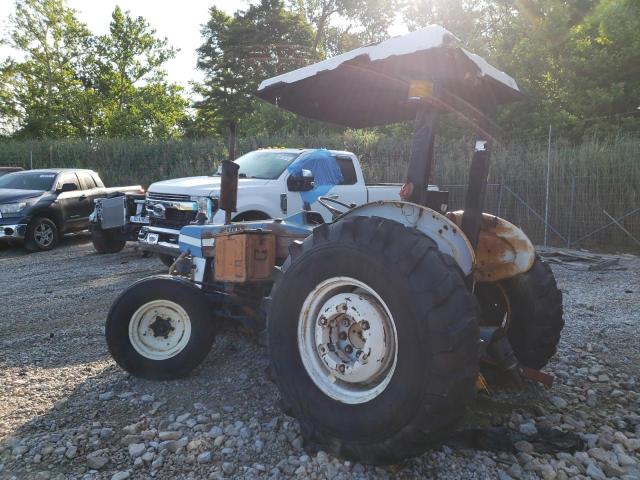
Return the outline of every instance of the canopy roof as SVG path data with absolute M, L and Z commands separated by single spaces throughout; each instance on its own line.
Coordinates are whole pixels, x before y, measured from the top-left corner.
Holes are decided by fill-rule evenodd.
M 428 81 L 436 85 L 436 89 L 444 87 L 451 98 L 461 99 L 476 106 L 512 102 L 522 97 L 514 79 L 491 65 L 482 58 L 458 46 L 457 38 L 443 27 L 432 25 L 417 31 L 357 49 L 264 81 L 260 84 L 256 95 L 282 108 L 306 117 L 356 128 L 388 124 L 415 118 L 415 105 L 408 101 L 411 81 Z

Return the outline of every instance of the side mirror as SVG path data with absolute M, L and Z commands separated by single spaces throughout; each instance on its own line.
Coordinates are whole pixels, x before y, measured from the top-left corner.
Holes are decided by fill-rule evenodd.
M 312 190 L 315 186 L 314 180 L 314 176 L 310 170 L 302 170 L 302 176 L 290 175 L 287 179 L 287 187 L 289 191 L 294 192 L 304 192 Z
M 61 193 L 78 190 L 78 186 L 74 183 L 64 183 L 62 186 L 57 189 L 57 193 Z

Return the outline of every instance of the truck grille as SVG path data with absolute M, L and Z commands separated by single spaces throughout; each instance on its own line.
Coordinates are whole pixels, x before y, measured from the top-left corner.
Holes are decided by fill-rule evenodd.
M 153 193 L 149 192 L 147 198 L 150 200 L 178 201 L 190 201 L 190 196 L 182 194 L 173 194 Z
M 191 211 L 182 211 L 169 208 L 165 210 L 165 218 L 158 218 L 151 216 L 149 217 L 150 225 L 167 228 L 178 229 L 182 228 L 184 226 L 189 224 L 195 220 L 197 212 Z

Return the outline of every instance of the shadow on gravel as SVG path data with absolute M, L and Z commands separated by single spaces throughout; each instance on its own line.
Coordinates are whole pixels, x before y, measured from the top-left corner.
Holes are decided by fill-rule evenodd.
M 91 241 L 91 236 L 89 231 L 68 234 L 63 237 L 56 249 L 72 247 L 88 243 Z M 18 257 L 28 255 L 31 253 L 19 244 L 10 244 L 6 242 L 0 242 L 0 261 L 5 258 Z

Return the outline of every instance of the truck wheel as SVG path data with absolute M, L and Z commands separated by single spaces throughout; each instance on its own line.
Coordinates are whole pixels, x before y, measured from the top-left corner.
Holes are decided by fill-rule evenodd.
M 521 364 L 536 369 L 544 367 L 556 351 L 562 329 L 564 325 L 562 299 L 562 292 L 558 289 L 553 273 L 548 265 L 536 257 L 534 264 L 528 272 L 516 276 L 502 283 L 508 297 L 511 310 L 511 319 L 508 332 L 508 337 L 517 358 Z
M 442 438 L 465 412 L 465 408 L 475 397 L 474 385 L 478 371 L 478 347 L 477 302 L 465 285 L 463 275 L 452 258 L 440 252 L 433 241 L 418 231 L 383 218 L 353 217 L 319 227 L 302 243 L 294 243 L 290 248 L 290 256 L 275 277 L 268 308 L 267 333 L 272 366 L 283 402 L 298 419 L 306 442 L 340 456 L 374 464 L 392 463 L 419 454 Z
M 173 255 L 163 254 L 158 254 L 159 257 L 161 261 L 165 266 L 170 267 L 175 261 L 177 257 L 171 256 Z
M 154 276 L 142 280 L 134 284 L 122 293 L 113 304 L 108 314 L 105 331 L 108 348 L 115 361 L 125 370 L 138 377 L 150 379 L 170 379 L 184 377 L 204 360 L 211 348 L 215 335 L 213 320 L 210 313 L 211 307 L 202 291 L 187 281 L 167 276 Z
M 56 247 L 59 241 L 59 232 L 55 223 L 48 218 L 42 217 L 37 217 L 31 221 L 27 228 L 25 240 L 25 247 L 30 251 L 46 251 L 51 250 Z
M 103 254 L 120 252 L 126 244 L 126 240 L 119 238 L 119 232 L 99 229 L 91 229 L 92 244 L 97 252 Z

